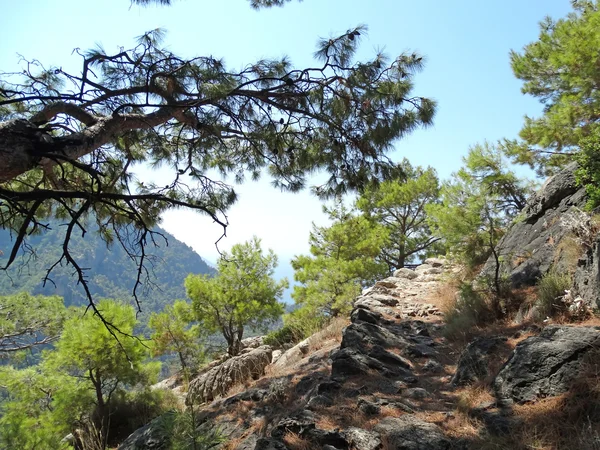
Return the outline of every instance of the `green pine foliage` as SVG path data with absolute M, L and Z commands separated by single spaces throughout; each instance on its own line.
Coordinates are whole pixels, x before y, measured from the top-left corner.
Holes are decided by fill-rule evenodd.
M 49 345 L 58 339 L 66 313 L 62 298 L 55 296 L 50 297 L 36 296 L 24 293 L 5 296 L 0 296 L 0 360 L 20 361 L 29 360 L 39 354 L 39 350 Z
M 510 168 L 497 147 L 484 143 L 470 149 L 467 157 L 463 159 L 464 165 L 457 173 L 453 174 L 453 180 L 444 183 L 441 190 L 441 203 L 428 205 L 426 209 L 430 226 L 434 233 L 442 238 L 447 249 L 461 262 L 472 268 L 486 261 L 511 221 L 525 205 L 526 197 L 531 188 L 527 182 L 518 178 Z
M 537 168 L 539 173 L 548 174 L 564 165 L 577 150 L 582 139 L 595 133 L 599 126 L 600 97 L 598 93 L 600 74 L 598 67 L 598 50 L 600 46 L 600 3 L 596 0 L 576 0 L 572 2 L 574 9 L 567 17 L 556 21 L 546 17 L 540 24 L 540 32 L 538 40 L 527 45 L 522 52 L 511 51 L 511 64 L 516 77 L 524 81 L 522 92 L 534 96 L 544 104 L 544 114 L 538 118 L 527 117 L 520 133 L 521 141 L 505 141 L 505 149 L 516 161 Z
M 278 259 L 271 249 L 265 254 L 261 248 L 261 241 L 255 237 L 251 241 L 234 245 L 229 253 L 225 252 L 221 255 L 217 264 L 218 275 L 212 277 L 205 275 L 191 275 L 186 278 L 185 284 L 188 296 L 192 299 L 192 306 L 195 317 L 204 333 L 222 333 L 227 343 L 229 355 L 237 355 L 241 349 L 240 343 L 247 328 L 258 329 L 265 329 L 267 325 L 276 321 L 283 312 L 283 305 L 279 301 L 288 285 L 287 279 L 275 281 L 273 275 Z
M 176 355 L 183 375 L 184 381 L 188 383 L 193 372 L 200 364 L 203 358 L 203 351 L 200 341 L 200 327 L 195 321 L 194 313 L 191 304 L 183 300 L 176 300 L 172 305 L 168 305 L 159 313 L 153 313 L 149 320 L 149 327 L 153 332 L 151 338 L 152 356 Z
M 160 393 L 149 392 L 146 388 L 157 380 L 160 363 L 147 362 L 149 356 L 148 347 L 132 334 L 137 321 L 133 307 L 108 300 L 102 300 L 97 304 L 106 322 L 82 308 L 72 308 L 62 326 L 62 332 L 53 349 L 45 350 L 38 365 L 20 369 L 11 365 L 3 366 L 0 370 L 1 401 L 0 406 L 0 447 L 9 449 L 36 448 L 63 448 L 65 444 L 60 442 L 65 435 L 76 430 L 79 438 L 103 448 L 113 439 L 129 433 L 142 424 L 138 421 L 131 421 L 128 429 L 122 421 L 111 422 L 111 418 L 127 416 L 123 410 L 136 411 L 140 418 L 151 419 L 150 415 L 162 413 Z
M 403 267 L 405 263 L 413 262 L 416 257 L 425 254 L 440 239 L 432 234 L 426 218 L 425 206 L 438 202 L 440 188 L 436 171 L 432 168 L 413 167 L 405 158 L 399 166 L 404 176 L 400 179 L 385 181 L 364 191 L 357 200 L 356 206 L 371 223 L 374 228 L 382 226 L 387 234 L 386 244 L 381 247 L 381 251 L 378 257 L 388 265 L 390 271 Z
M 328 320 L 339 315 L 348 313 L 356 296 L 360 294 L 362 287 L 370 284 L 387 273 L 389 267 L 377 258 L 387 238 L 387 232 L 383 227 L 375 226 L 363 216 L 349 210 L 340 202 L 332 208 L 323 208 L 333 223 L 328 227 L 318 227 L 314 225 L 309 238 L 311 255 L 296 256 L 292 261 L 296 280 L 299 284 L 294 287 L 292 297 L 299 308 L 284 318 L 285 324 L 299 328 L 309 335 Z
M 580 152 L 575 156 L 578 163 L 578 167 L 576 171 L 577 182 L 581 185 L 585 186 L 586 191 L 589 198 L 587 206 L 587 209 L 591 210 L 600 206 L 600 129 L 597 129 L 589 136 L 580 140 Z

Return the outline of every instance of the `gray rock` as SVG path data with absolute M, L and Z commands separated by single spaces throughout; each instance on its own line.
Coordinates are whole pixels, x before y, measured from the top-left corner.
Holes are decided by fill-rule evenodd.
M 431 360 L 426 361 L 422 368 L 423 371 L 428 373 L 437 374 L 444 372 L 444 368 L 439 362 L 429 359 Z
M 350 324 L 344 331 L 340 348 L 351 347 L 361 349 L 367 349 L 373 346 L 378 345 L 385 348 L 396 348 L 400 349 L 408 347 L 409 342 L 402 336 L 394 333 L 385 327 L 369 323 L 362 322 Z
M 342 385 L 339 383 L 335 381 L 327 381 L 320 383 L 317 387 L 317 392 L 320 394 L 330 395 L 335 393 L 339 391 L 341 389 Z
M 405 278 L 410 280 L 414 279 L 418 277 L 418 275 L 414 270 L 407 268 L 400 268 L 394 272 L 393 276 L 397 278 Z
M 456 371 L 451 381 L 454 386 L 463 386 L 478 381 L 482 381 L 490 375 L 489 370 L 490 360 L 495 359 L 497 352 L 506 342 L 506 337 L 481 337 L 477 338 L 467 345 L 461 354 L 458 362 Z
M 225 394 L 229 389 L 235 385 L 240 384 L 263 375 L 266 367 L 271 363 L 272 351 L 269 346 L 261 346 L 245 354 L 230 358 L 221 364 L 202 374 L 190 382 L 188 393 L 186 400 L 186 404 L 194 403 L 198 404 L 212 400 L 218 396 Z
M 118 450 L 165 450 L 169 447 L 170 429 L 169 425 L 174 420 L 174 413 L 167 413 L 158 417 L 139 429 L 135 431 L 129 436 L 119 445 Z
M 585 206 L 587 199 L 585 188 L 578 188 L 574 173 L 577 166 L 575 163 L 569 165 L 562 171 L 547 180 L 540 190 L 529 199 L 517 222 L 513 224 L 497 245 L 497 253 L 503 257 L 500 267 L 501 275 L 509 275 L 513 286 L 534 285 L 540 277 L 549 271 L 553 267 L 558 270 L 567 270 L 570 263 L 555 251 L 560 242 L 570 231 L 563 225 L 561 218 L 568 214 L 578 211 Z M 495 270 L 495 258 L 490 257 L 483 268 L 482 275 L 492 276 Z
M 254 337 L 250 337 L 242 340 L 241 342 L 242 348 L 250 348 L 252 349 L 257 348 L 263 345 L 264 337 L 266 336 L 256 336 Z
M 390 450 L 449 450 L 452 442 L 444 435 L 442 431 L 437 425 L 423 421 L 409 414 L 406 414 L 399 418 L 389 417 L 383 419 L 374 427 L 374 431 L 379 433 L 382 439 L 386 441 Z
M 429 398 L 430 396 L 429 392 L 423 388 L 420 388 L 416 387 L 414 388 L 410 388 L 405 390 L 403 393 L 406 397 L 417 400 L 423 400 Z
M 600 243 L 598 236 L 592 247 L 586 250 L 584 255 L 579 261 L 574 276 L 573 287 L 576 294 L 582 297 L 586 306 L 592 309 L 600 310 Z
M 310 430 L 316 429 L 316 418 L 312 412 L 308 410 L 303 410 L 291 416 L 281 419 L 272 431 L 271 436 L 278 439 L 282 438 L 287 432 L 291 432 L 303 436 Z
M 377 403 L 368 400 L 363 398 L 359 398 L 357 404 L 358 409 L 363 413 L 370 416 L 380 414 L 381 410 L 381 406 Z
M 368 375 L 375 370 L 387 376 L 398 374 L 397 371 L 391 371 L 380 361 L 362 353 L 358 350 L 353 348 L 343 348 L 335 354 L 332 360 L 332 377 L 336 379 L 343 379 L 348 376 L 359 375 Z
M 282 355 L 283 353 L 283 351 L 279 349 L 275 350 L 273 350 L 272 355 L 272 364 L 276 363 Z
M 401 286 L 404 280 L 400 278 L 394 277 L 388 277 L 375 283 L 375 287 L 380 287 L 394 289 L 398 287 L 399 285 Z
M 428 258 L 423 262 L 435 268 L 445 267 L 444 266 L 446 265 L 446 260 L 442 258 Z
M 268 438 L 259 438 L 253 450 L 288 450 L 287 446 L 281 442 L 277 440 Z
M 590 327 L 552 326 L 544 329 L 539 336 L 531 337 L 519 343 L 505 364 L 496 377 L 493 384 L 497 397 L 505 402 L 513 400 L 521 403 L 535 400 L 541 397 L 555 396 L 567 391 L 580 372 L 583 359 L 588 352 L 600 348 L 600 327 Z
M 351 427 L 344 431 L 348 444 L 355 450 L 377 450 L 382 447 L 382 443 L 379 434 L 359 428 Z
M 332 406 L 334 404 L 333 400 L 329 397 L 325 395 L 320 394 L 312 397 L 307 403 L 306 408 L 311 410 L 315 409 L 319 409 L 319 408 Z
M 354 323 L 361 321 L 375 324 L 379 323 L 382 319 L 382 315 L 380 313 L 359 307 L 354 309 L 351 314 L 351 321 Z
M 284 352 L 277 360 L 273 365 L 275 369 L 283 369 L 303 359 L 308 352 L 309 346 L 309 339 L 305 339 L 299 343 Z
M 397 306 L 399 302 L 397 298 L 391 295 L 379 293 L 373 293 L 368 296 L 369 298 L 377 301 L 386 306 Z

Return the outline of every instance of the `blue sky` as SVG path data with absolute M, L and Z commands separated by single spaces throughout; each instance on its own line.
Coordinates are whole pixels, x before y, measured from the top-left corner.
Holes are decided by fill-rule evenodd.
M 317 38 L 343 33 L 358 24 L 366 24 L 370 30 L 364 38 L 357 58 L 367 58 L 380 48 L 392 58 L 404 51 L 417 51 L 426 57 L 425 69 L 415 77 L 415 94 L 437 99 L 438 109 L 433 128 L 418 131 L 396 144 L 395 158 L 407 157 L 413 164 L 434 166 L 442 178 L 447 178 L 460 164 L 469 147 L 478 142 L 516 137 L 525 114 L 538 115 L 542 106 L 534 99 L 523 96 L 510 68 L 508 54 L 511 49 L 519 50 L 538 37 L 538 22 L 546 15 L 556 18 L 564 17 L 571 9 L 569 0 L 457 0 L 452 2 L 440 0 L 316 0 L 292 1 L 284 7 L 253 11 L 246 0 L 175 0 L 172 7 L 132 7 L 128 0 L 77 1 L 73 0 L 0 0 L 1 10 L 0 70 L 18 70 L 18 53 L 67 70 L 79 70 L 80 59 L 71 53 L 75 47 L 86 49 L 100 42 L 108 52 L 131 46 L 135 37 L 158 27 L 167 30 L 166 45 L 174 52 L 186 57 L 209 55 L 223 57 L 230 68 L 241 67 L 258 59 L 288 55 L 297 67 L 312 65 Z M 225 249 L 254 235 L 261 237 L 265 247 L 273 248 L 283 262 L 280 274 L 292 274 L 287 261 L 295 254 L 306 253 L 311 222 L 326 224 L 319 202 L 308 194 L 284 194 L 272 189 L 267 179 L 239 187 L 240 201 L 231 211 L 228 238 L 220 247 Z M 206 219 L 185 210 L 165 214 L 163 226 L 212 262 L 218 257 L 214 242 L 221 231 Z

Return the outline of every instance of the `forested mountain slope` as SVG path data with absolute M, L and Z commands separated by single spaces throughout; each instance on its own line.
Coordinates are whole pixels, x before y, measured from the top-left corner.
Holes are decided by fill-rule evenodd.
M 16 264 L 7 271 L 0 273 L 0 293 L 4 295 L 22 291 L 38 294 L 63 296 L 66 305 L 87 305 L 84 291 L 73 274 L 73 268 L 64 266 L 55 268 L 50 276 L 53 282 L 42 283 L 47 269 L 59 259 L 62 249 L 55 243 L 63 241 L 63 228 L 57 223 L 51 223 L 49 230 L 39 235 L 29 237 L 28 242 L 34 253 L 24 252 L 17 258 Z M 185 297 L 184 279 L 189 273 L 202 274 L 215 272 L 193 249 L 158 227 L 155 229 L 165 237 L 156 236 L 156 245 L 147 244 L 148 261 L 146 265 L 153 284 L 140 289 L 138 296 L 141 302 L 142 316 L 147 316 L 150 312 L 162 310 L 163 306 L 171 303 L 176 299 Z M 110 298 L 133 302 L 132 290 L 137 276 L 137 266 L 118 243 L 109 246 L 102 240 L 94 227 L 90 226 L 84 238 L 75 234 L 70 245 L 71 250 L 80 262 L 81 267 L 86 268 L 90 289 L 94 298 Z M 13 245 L 13 237 L 6 231 L 0 231 L 0 249 L 3 253 L 0 257 L 3 266 Z

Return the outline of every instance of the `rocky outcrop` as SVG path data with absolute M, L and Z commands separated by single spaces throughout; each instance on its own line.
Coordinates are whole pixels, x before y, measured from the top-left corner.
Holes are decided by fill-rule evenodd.
M 169 447 L 169 438 L 174 418 L 174 413 L 166 413 L 147 424 L 133 433 L 124 441 L 119 445 L 118 450 L 167 450 Z
M 391 417 L 383 418 L 374 428 L 387 443 L 387 448 L 391 450 L 449 450 L 451 447 L 451 441 L 446 437 L 438 426 L 419 419 L 412 415 L 407 414 L 399 418 Z
M 493 386 L 498 398 L 503 401 L 515 401 L 520 403 L 537 400 L 539 398 L 558 395 L 567 391 L 582 369 L 582 361 L 589 352 L 600 350 L 600 327 L 551 326 L 546 328 L 537 336 L 531 337 L 519 343 L 508 360 L 495 378 Z
M 191 381 L 189 387 L 186 404 L 198 404 L 213 400 L 215 398 L 226 393 L 232 386 L 256 379 L 264 374 L 265 368 L 271 363 L 272 351 L 269 346 L 261 346 L 246 353 L 235 357 L 230 358 Z
M 587 201 L 585 189 L 577 186 L 575 176 L 576 164 L 571 164 L 562 171 L 547 180 L 540 190 L 530 198 L 518 218 L 498 244 L 496 250 L 501 257 L 500 270 L 503 275 L 509 276 L 513 286 L 534 285 L 538 279 L 553 267 L 559 270 L 574 270 L 574 267 L 567 267 L 572 264 L 559 250 L 559 243 L 570 232 L 561 219 L 570 214 L 578 213 L 585 205 Z M 493 276 L 496 261 L 491 257 L 487 262 L 482 272 L 483 275 Z
M 489 373 L 490 362 L 497 356 L 497 353 L 501 346 L 505 345 L 507 339 L 503 337 L 483 337 L 477 338 L 469 344 L 461 354 L 458 362 L 456 371 L 451 381 L 454 386 L 463 386 L 478 381 L 483 381 L 492 374 Z

